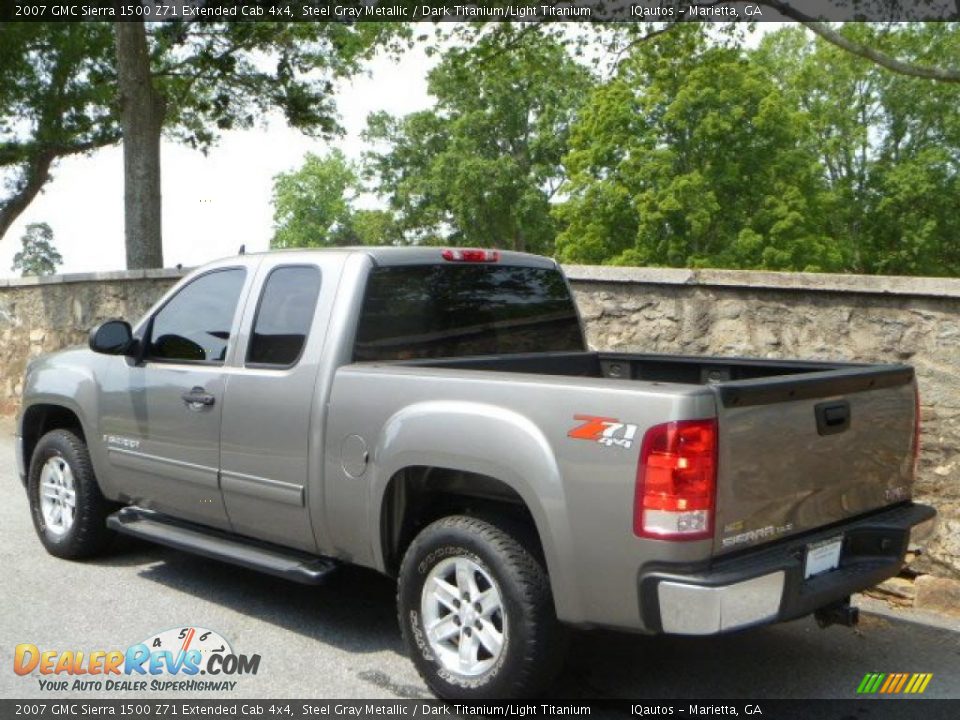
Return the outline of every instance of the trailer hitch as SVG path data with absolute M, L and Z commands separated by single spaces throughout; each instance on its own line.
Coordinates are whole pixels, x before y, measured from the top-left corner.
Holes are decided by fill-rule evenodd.
M 857 625 L 859 621 L 859 608 L 855 607 L 850 604 L 850 598 L 849 596 L 842 600 L 819 609 L 814 614 L 818 627 L 825 628 L 837 624 L 849 627 L 853 627 Z

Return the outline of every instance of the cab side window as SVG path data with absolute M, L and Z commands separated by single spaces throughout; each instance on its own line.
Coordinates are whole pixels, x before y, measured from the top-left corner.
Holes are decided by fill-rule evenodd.
M 166 303 L 154 317 L 147 358 L 169 362 L 182 362 L 219 363 L 225 360 L 233 322 L 246 274 L 244 268 L 230 268 L 206 273 L 184 287 Z
M 265 365 L 281 367 L 288 367 L 296 364 L 303 350 L 316 307 L 321 282 L 320 271 L 316 266 L 281 266 L 272 270 L 265 282 L 254 322 L 247 358 L 247 365 Z

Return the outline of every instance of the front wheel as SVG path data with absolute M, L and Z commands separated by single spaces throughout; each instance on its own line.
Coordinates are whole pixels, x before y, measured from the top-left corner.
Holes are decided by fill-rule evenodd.
M 563 661 L 564 631 L 556 619 L 548 577 L 542 563 L 530 550 L 522 532 L 510 531 L 480 519 L 466 516 L 450 516 L 434 522 L 418 535 L 408 549 L 401 565 L 398 587 L 398 607 L 402 634 L 419 672 L 437 697 L 464 700 L 533 696 L 553 678 Z
M 103 497 L 96 480 L 86 445 L 75 433 L 57 428 L 39 439 L 31 459 L 28 480 L 29 501 L 35 529 L 46 550 L 51 554 L 62 558 L 77 559 L 96 555 L 104 549 L 114 534 L 106 525 L 106 516 L 116 508 Z

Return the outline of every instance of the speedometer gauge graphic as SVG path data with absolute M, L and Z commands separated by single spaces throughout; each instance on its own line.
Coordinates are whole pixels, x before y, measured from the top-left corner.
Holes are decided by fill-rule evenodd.
M 210 655 L 215 654 L 229 655 L 234 653 L 229 643 L 222 635 L 210 629 L 196 626 L 169 628 L 142 641 L 152 652 L 163 651 L 170 651 L 175 658 L 189 651 L 200 651 L 201 659 L 197 666 L 205 668 Z

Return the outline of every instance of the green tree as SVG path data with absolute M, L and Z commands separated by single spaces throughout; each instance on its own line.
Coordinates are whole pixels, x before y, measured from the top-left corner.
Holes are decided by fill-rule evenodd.
M 404 243 L 401 231 L 394 216 L 390 211 L 381 209 L 354 209 L 348 220 L 349 233 L 352 237 L 352 244 L 361 245 L 399 245 Z
M 274 235 L 270 242 L 272 248 L 318 247 L 364 245 L 391 245 L 403 243 L 394 215 L 387 210 L 356 208 L 356 202 L 364 189 L 360 180 L 358 168 L 337 149 L 324 156 L 308 153 L 301 167 L 294 171 L 278 174 L 274 179 L 273 197 L 274 211 Z
M 357 171 L 339 150 L 335 150 L 325 157 L 308 154 L 302 166 L 294 171 L 275 176 L 273 195 L 275 232 L 270 244 L 275 248 L 341 246 L 356 243 L 352 227 L 352 204 L 359 191 Z
M 336 133 L 334 82 L 357 71 L 373 51 L 408 33 L 403 26 L 374 23 L 223 23 L 191 20 L 149 24 L 129 22 L 115 24 L 9 23 L 0 24 L 0 146 L 0 168 L 4 168 L 9 192 L 0 205 L 0 237 L 49 179 L 51 166 L 60 157 L 89 151 L 124 139 L 127 267 L 162 265 L 159 142 L 162 133 L 203 151 L 210 147 L 222 131 L 253 126 L 273 110 L 279 110 L 290 125 L 312 135 L 329 136 Z
M 896 43 L 887 44 L 884 34 L 874 34 L 868 39 L 850 31 L 860 23 L 847 23 L 840 30 L 828 23 L 817 21 L 790 0 L 759 0 L 759 4 L 775 10 L 786 17 L 796 21 L 823 41 L 846 53 L 869 62 L 878 67 L 901 76 L 952 84 L 960 84 L 960 64 L 955 46 L 946 53 L 936 51 L 927 53 L 903 52 L 904 48 Z M 908 17 L 915 8 L 913 0 L 877 0 L 873 3 L 862 1 L 860 10 L 871 10 L 882 14 L 885 10 L 898 11 Z M 951 14 L 949 6 L 940 5 L 937 9 L 945 19 Z M 960 14 L 960 4 L 954 0 L 953 18 Z M 952 23 L 931 22 L 923 24 L 931 26 L 947 26 Z M 896 23 L 875 23 L 874 27 L 885 25 L 896 27 Z
M 620 64 L 616 76 L 593 93 L 572 133 L 570 151 L 565 160 L 570 176 L 567 201 L 554 212 L 564 227 L 556 242 L 559 259 L 574 262 L 815 270 L 831 270 L 842 266 L 844 252 L 825 236 L 821 225 L 823 186 L 808 124 L 777 85 L 738 48 L 712 44 L 703 26 L 690 24 L 637 45 Z
M 823 214 L 830 235 L 849 244 L 851 250 L 844 269 L 856 272 L 940 275 L 960 273 L 960 218 L 954 209 L 960 205 L 960 85 L 932 83 L 901 74 L 890 73 L 873 63 L 843 51 L 825 41 L 809 42 L 797 28 L 788 28 L 767 36 L 752 56 L 754 61 L 771 71 L 783 89 L 807 116 L 816 138 L 815 145 L 830 197 L 829 210 Z M 842 28 L 845 36 L 862 45 L 883 45 L 903 58 L 939 57 L 946 60 L 960 58 L 960 24 L 916 24 L 884 28 L 860 24 Z
M 47 223 L 32 223 L 27 225 L 24 235 L 21 237 L 22 249 L 14 255 L 12 270 L 21 270 L 22 277 L 31 276 L 42 276 L 54 274 L 58 266 L 62 264 L 63 259 L 53 244 L 53 231 Z
M 51 178 L 51 172 L 58 158 L 87 153 L 119 141 L 122 133 L 111 108 L 114 93 L 113 86 L 112 36 L 110 26 L 98 23 L 24 23 L 0 22 L 0 170 L 3 180 L 3 193 L 0 197 L 0 240 Z
M 857 25 L 870 25 L 876 28 L 894 29 L 906 23 L 885 21 L 880 18 L 916 16 L 917 0 L 832 0 L 831 4 L 863 18 L 864 22 L 832 23 L 817 20 L 809 3 L 802 0 L 756 0 L 753 4 L 760 12 L 746 16 L 741 6 L 741 17 L 734 21 L 712 23 L 714 29 L 731 37 L 742 36 L 742 31 L 758 20 L 771 20 L 780 15 L 793 21 L 820 41 L 831 45 L 847 54 L 867 61 L 879 68 L 898 75 L 944 84 L 960 84 L 960 62 L 955 51 L 922 53 L 906 52 L 896 43 L 887 43 L 888 36 L 881 32 L 868 38 L 851 31 Z M 683 26 L 687 18 L 666 21 L 626 22 L 629 9 L 626 4 L 614 4 L 608 8 L 610 19 L 620 21 L 612 23 L 594 22 L 591 27 L 598 30 L 603 43 L 616 56 L 653 38 Z M 930 26 L 946 26 L 953 24 L 944 21 L 960 18 L 960 2 L 948 0 L 944 3 L 926 2 L 921 4 L 930 19 L 923 24 Z M 865 22 L 870 17 L 879 19 L 874 22 Z
M 366 170 L 396 216 L 396 227 L 407 242 L 493 246 L 551 254 L 556 228 L 550 206 L 563 179 L 561 160 L 566 151 L 569 128 L 592 82 L 590 72 L 571 58 L 563 44 L 547 33 L 527 32 L 506 24 L 493 33 L 480 34 L 472 46 L 447 50 L 438 66 L 428 74 L 428 90 L 437 99 L 433 108 L 398 118 L 380 112 L 369 117 L 366 139 L 381 147 L 365 157 Z

